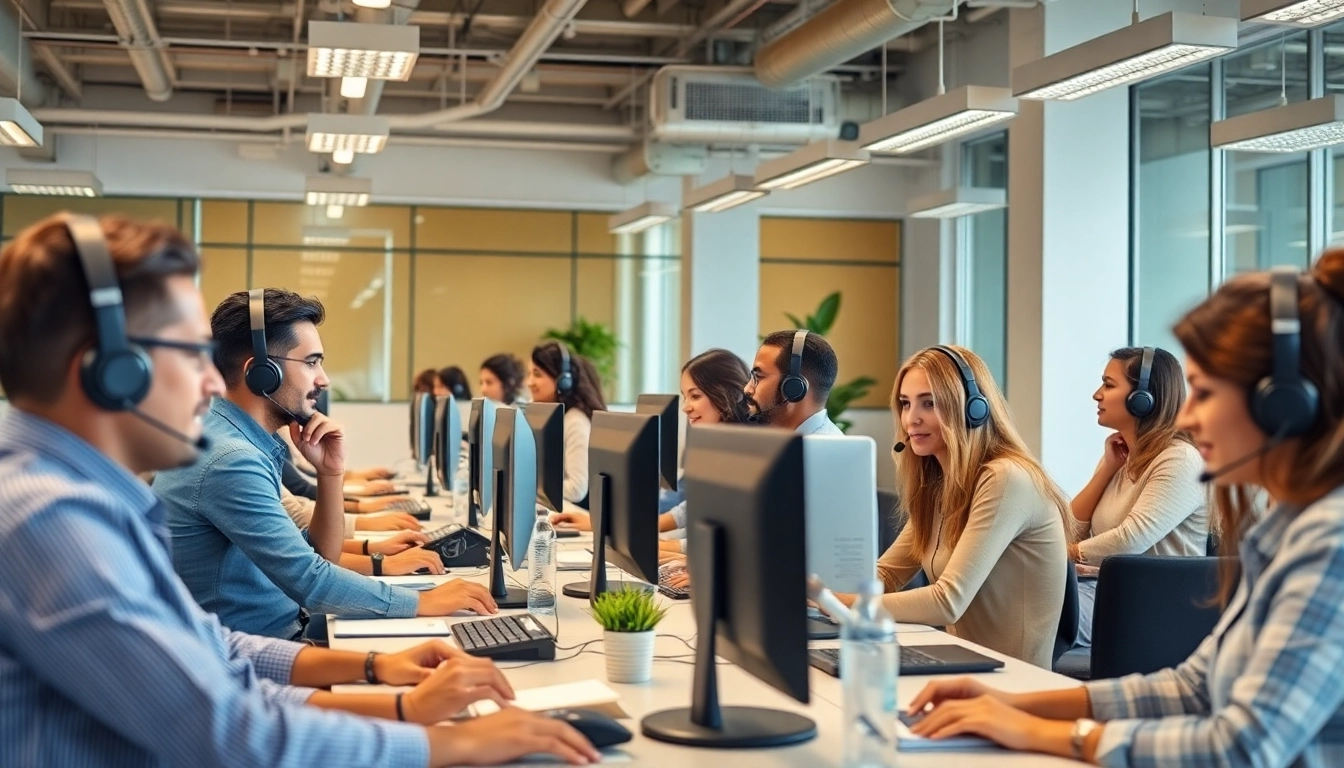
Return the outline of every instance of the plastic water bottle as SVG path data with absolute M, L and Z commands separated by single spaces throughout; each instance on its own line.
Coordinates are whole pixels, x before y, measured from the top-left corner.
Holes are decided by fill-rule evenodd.
M 549 523 L 547 510 L 540 508 L 532 534 L 528 558 L 529 572 L 529 581 L 527 609 L 530 614 L 540 616 L 554 616 L 556 611 L 556 584 L 557 580 L 556 535 L 554 527 Z
M 896 625 L 881 603 L 882 589 L 877 581 L 868 581 L 860 587 L 859 595 L 852 608 L 853 618 L 841 626 L 840 670 L 843 693 L 843 721 L 845 726 L 842 767 L 847 768 L 889 768 L 895 764 L 897 707 L 896 687 L 899 670 L 899 651 L 896 636 Z

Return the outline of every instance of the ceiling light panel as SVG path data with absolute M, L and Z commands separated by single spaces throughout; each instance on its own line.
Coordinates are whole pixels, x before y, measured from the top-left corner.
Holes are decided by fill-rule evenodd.
M 676 218 L 678 211 L 676 207 L 667 203 L 650 201 L 609 217 L 609 234 L 635 234 Z
M 321 206 L 353 206 L 358 207 L 368 205 L 371 195 L 371 179 L 324 175 L 308 177 L 305 186 L 305 201 L 308 205 Z
M 1344 18 L 1344 0 L 1242 0 L 1241 8 L 1243 21 L 1304 27 L 1314 27 Z
M 1234 50 L 1238 42 L 1238 23 L 1237 19 L 1170 12 L 1133 24 L 1016 68 L 1012 73 L 1013 93 L 1020 98 L 1070 101 L 1108 89 L 1149 79 Z
M 1210 128 L 1210 142 L 1212 146 L 1225 150 L 1271 153 L 1295 153 L 1344 144 L 1344 96 L 1333 95 L 1258 111 L 1213 123 Z
M 747 203 L 765 196 L 768 192 L 756 188 L 753 175 L 730 175 L 723 178 L 688 191 L 684 201 L 684 208 L 700 212 L 720 212 Z
M 41 146 L 43 142 L 43 127 L 18 100 L 11 98 L 0 98 L 0 146 L 34 147 Z
M 911 199 L 907 216 L 913 218 L 953 219 L 1007 207 L 1006 193 L 1004 189 L 959 187 L 940 191 Z
M 419 27 L 411 25 L 371 24 L 351 22 L 310 21 L 307 60 L 307 73 L 309 77 L 360 77 L 374 79 L 405 81 L 409 78 L 419 54 Z
M 377 153 L 385 149 L 390 133 L 390 122 L 386 116 L 309 113 L 308 118 L 306 141 L 309 152 L 330 153 L 339 151 L 358 153 Z
M 8 169 L 6 173 L 6 182 L 16 194 L 86 197 L 96 197 L 102 195 L 102 184 L 92 172 L 78 171 Z
M 869 152 L 902 154 L 937 145 L 1015 117 L 1019 108 L 1009 89 L 978 86 L 965 86 L 917 103 L 865 124 L 860 129 L 859 144 Z
M 792 189 L 868 164 L 870 160 L 869 153 L 861 149 L 856 142 L 826 140 L 812 143 L 781 157 L 760 164 L 754 179 L 757 187 L 769 190 Z

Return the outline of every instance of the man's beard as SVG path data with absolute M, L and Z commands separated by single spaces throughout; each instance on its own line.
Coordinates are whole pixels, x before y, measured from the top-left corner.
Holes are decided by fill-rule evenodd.
M 751 412 L 748 419 L 749 423 L 760 425 L 769 425 L 773 423 L 773 419 L 778 413 L 780 406 L 787 404 L 777 391 L 775 398 L 775 403 L 767 408 L 762 408 L 758 402 L 753 398 L 749 396 L 745 399 Z

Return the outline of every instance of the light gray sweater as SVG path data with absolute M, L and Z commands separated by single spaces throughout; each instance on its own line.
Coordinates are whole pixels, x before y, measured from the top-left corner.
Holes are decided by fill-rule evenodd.
M 1126 554 L 1142 554 L 1166 556 L 1205 556 L 1209 526 L 1207 488 L 1198 481 L 1204 462 L 1195 447 L 1183 441 L 1174 442 L 1157 456 L 1137 479 L 1132 481 L 1123 467 L 1113 477 L 1096 505 L 1090 524 L 1078 522 L 1079 554 L 1083 563 L 1098 565 L 1108 556 Z

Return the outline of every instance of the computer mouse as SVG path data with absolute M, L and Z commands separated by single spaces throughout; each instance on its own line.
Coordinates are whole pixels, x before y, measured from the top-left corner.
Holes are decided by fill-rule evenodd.
M 560 526 L 556 526 L 555 529 L 557 538 L 575 538 L 579 536 L 580 532 L 577 528 Z
M 547 717 L 564 721 L 584 735 L 595 748 L 600 749 L 630 741 L 632 737 L 631 732 L 611 717 L 593 710 L 576 708 L 570 709 L 551 710 L 545 713 Z

